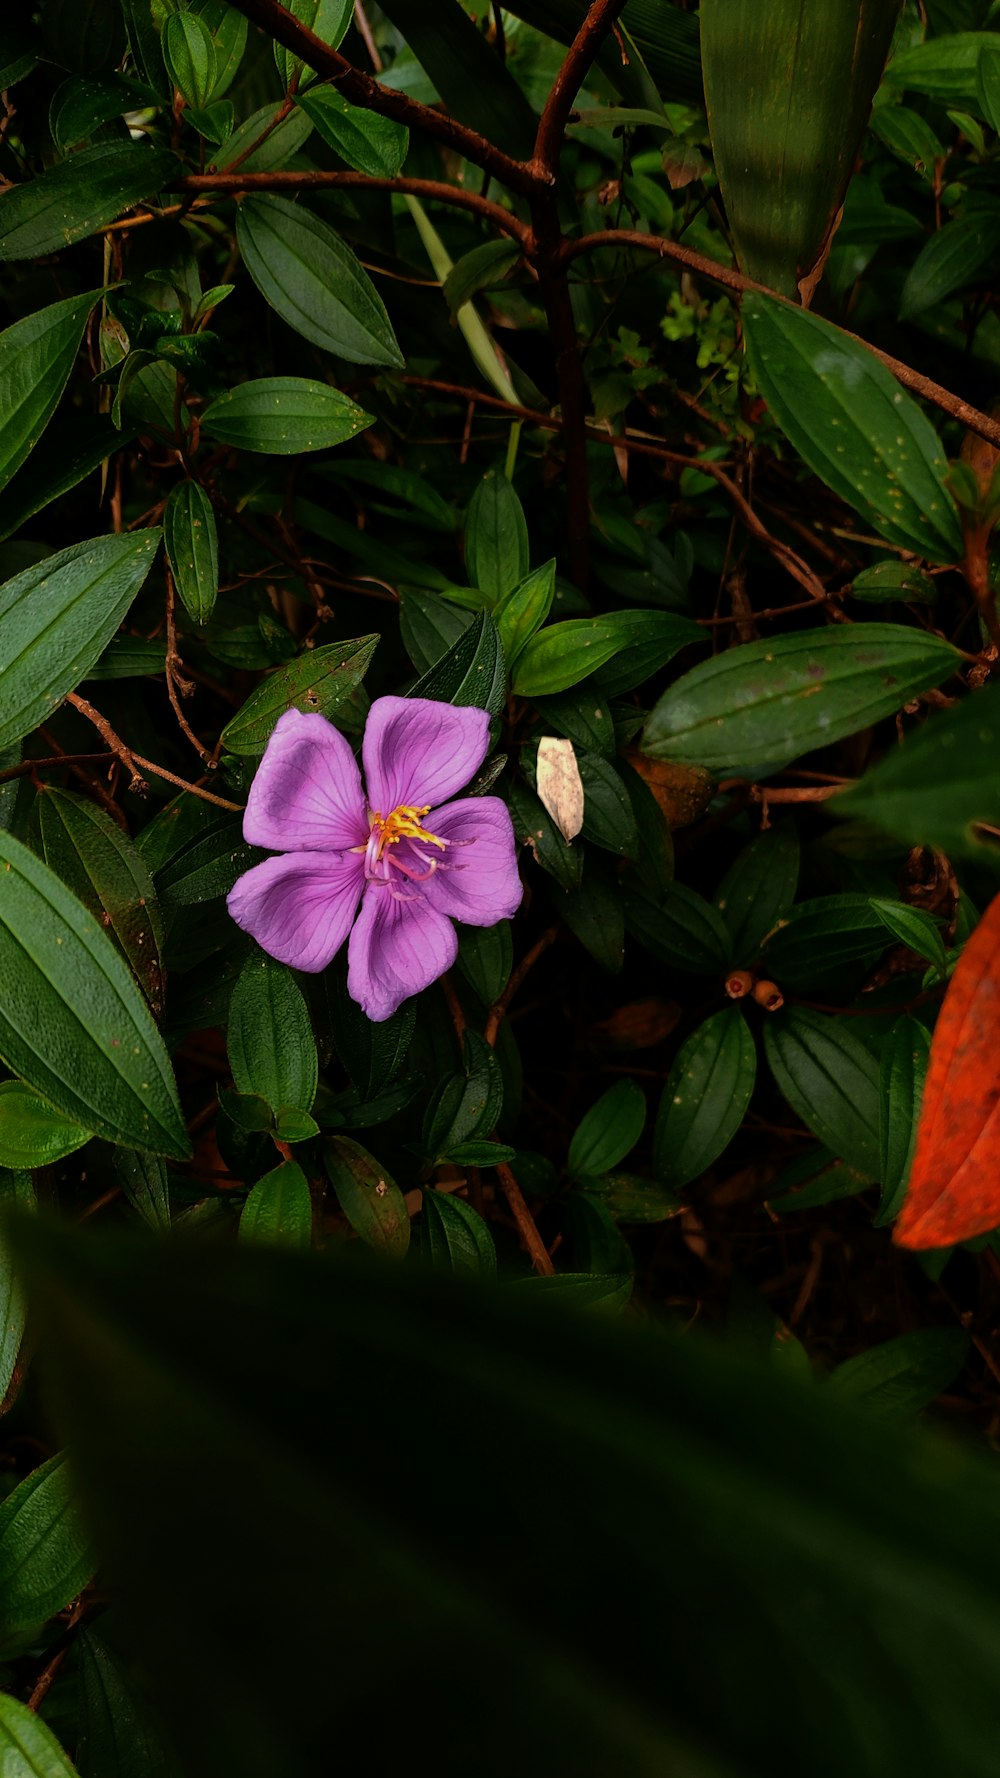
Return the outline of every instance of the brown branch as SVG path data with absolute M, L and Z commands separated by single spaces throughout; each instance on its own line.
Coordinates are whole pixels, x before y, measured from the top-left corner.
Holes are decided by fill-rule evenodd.
M 512 190 L 528 196 L 543 184 L 535 169 L 505 154 L 479 133 L 463 125 L 444 112 L 419 103 L 385 86 L 356 68 L 274 0 L 230 0 L 235 8 L 322 76 L 335 82 L 340 93 L 351 103 L 377 113 L 413 129 L 419 129 L 484 170 Z
M 487 1042 L 491 1047 L 495 1045 L 501 1023 L 512 1001 L 532 967 L 559 935 L 559 925 L 551 925 L 524 956 L 519 964 L 512 972 L 502 993 L 490 1008 L 484 1034 Z
M 238 173 L 227 170 L 223 172 L 186 175 L 174 181 L 171 188 L 192 194 L 228 194 L 258 191 L 303 191 L 336 187 L 361 187 L 412 195 L 470 210 L 521 244 L 528 240 L 529 228 L 501 205 L 465 188 L 441 181 L 400 176 L 395 178 L 376 177 L 354 171 L 290 170 Z
M 795 309 L 800 306 L 780 294 L 676 242 L 630 230 L 605 230 L 592 233 L 563 244 L 562 257 L 566 264 L 584 253 L 606 246 L 631 247 L 655 253 L 683 265 L 694 274 L 706 277 L 737 293 L 756 292 Z M 828 322 L 836 331 L 873 354 L 901 384 L 993 445 L 1000 446 L 1000 421 L 994 420 L 911 367 L 851 332 Z
M 531 166 L 549 182 L 554 178 L 557 171 L 562 141 L 575 97 L 600 47 L 602 39 L 612 28 L 618 16 L 624 9 L 625 0 L 593 0 L 561 66 L 545 102 L 539 122 Z
M 439 379 L 428 378 L 409 373 L 400 373 L 397 380 L 403 384 L 453 397 L 464 402 L 493 408 L 506 418 L 519 418 L 550 432 L 563 431 L 564 422 L 561 417 L 541 412 L 466 386 Z M 610 433 L 606 429 L 588 421 L 585 428 L 588 438 L 612 448 L 618 447 L 634 453 L 674 463 L 681 466 L 703 469 L 707 467 L 700 457 L 676 452 L 643 435 L 627 429 L 622 433 Z
M 205 746 L 194 732 L 187 720 L 180 703 L 181 696 L 190 694 L 194 689 L 193 684 L 182 676 L 182 662 L 178 651 L 175 612 L 175 594 L 174 579 L 169 567 L 165 566 L 164 571 L 166 590 L 166 639 L 165 674 L 168 696 L 176 719 L 183 734 L 198 754 L 203 763 L 211 758 L 211 749 Z
M 243 806 L 209 792 L 147 759 L 128 747 L 96 708 L 78 694 L 70 692 L 65 700 L 96 727 L 113 753 L 119 758 L 129 771 L 131 780 L 130 788 L 138 794 L 144 794 L 148 789 L 137 768 L 142 769 L 208 802 L 236 813 L 243 813 Z
M 105 763 L 117 757 L 109 751 L 101 753 L 59 754 L 48 757 L 26 759 L 19 764 L 0 771 L 0 785 L 32 774 L 35 770 L 60 766 L 71 767 L 78 763 Z
M 507 1163 L 496 1162 L 496 1170 L 510 1209 L 536 1272 L 544 1276 L 553 1276 L 555 1269 L 516 1179 Z

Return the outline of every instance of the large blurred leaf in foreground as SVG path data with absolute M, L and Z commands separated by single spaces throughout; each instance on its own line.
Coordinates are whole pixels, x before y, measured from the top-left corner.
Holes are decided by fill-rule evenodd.
M 1000 1657 L 1000 1509 L 993 1471 L 957 1446 L 879 1430 L 829 1398 L 693 1338 L 674 1339 L 531 1303 L 529 1291 L 467 1291 L 443 1279 L 337 1256 L 99 1241 L 26 1220 L 16 1228 L 57 1428 L 65 1438 L 103 1564 L 192 1775 L 300 1778 L 329 1771 L 330 1748 L 352 1772 L 510 1773 L 708 1778 L 796 1770 L 817 1778 L 993 1777 L 996 1739 L 995 1675 Z

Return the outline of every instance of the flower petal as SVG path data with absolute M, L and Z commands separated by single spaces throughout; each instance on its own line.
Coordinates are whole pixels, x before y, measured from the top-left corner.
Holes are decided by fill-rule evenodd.
M 244 837 L 249 843 L 284 852 L 340 851 L 368 841 L 367 809 L 359 769 L 346 738 L 321 715 L 289 710 L 282 715 L 273 731 L 251 787 L 244 818 Z
M 433 832 L 450 843 L 436 872 L 419 886 L 427 902 L 437 911 L 471 925 L 488 926 L 513 915 L 522 900 L 523 888 L 518 872 L 514 832 L 509 810 L 499 797 L 488 797 L 462 799 L 434 812 Z
M 227 898 L 228 911 L 239 926 L 251 934 L 268 954 L 297 969 L 314 974 L 325 968 L 347 937 L 364 884 L 364 861 L 358 855 L 298 852 L 266 860 L 240 876 Z
M 391 1017 L 401 1003 L 432 983 L 454 963 L 457 952 L 457 935 L 451 923 L 422 899 L 399 900 L 387 889 L 369 886 L 349 941 L 348 993 L 376 1023 Z
M 436 808 L 470 780 L 485 758 L 489 736 L 489 717 L 485 711 L 469 707 L 456 707 L 432 700 L 383 697 L 374 702 L 368 717 L 363 741 L 363 759 L 370 806 L 384 815 L 401 805 Z

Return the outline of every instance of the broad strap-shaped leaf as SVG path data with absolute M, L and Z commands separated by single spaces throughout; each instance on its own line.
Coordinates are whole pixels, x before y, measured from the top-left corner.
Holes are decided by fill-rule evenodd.
M 341 1209 L 351 1227 L 364 1243 L 391 1258 L 402 1259 L 408 1250 L 410 1239 L 410 1221 L 404 1197 L 394 1179 L 363 1146 L 346 1137 L 330 1137 L 324 1145 L 324 1158 L 328 1174 Z
M 976 209 L 945 224 L 926 241 L 907 275 L 900 300 L 900 314 L 903 319 L 910 319 L 944 300 L 955 291 L 979 283 L 1000 248 L 1000 210 L 993 206 L 987 209 Z
M 492 715 L 497 715 L 503 707 L 506 685 L 504 654 L 497 626 L 487 612 L 480 612 L 458 638 L 453 645 L 407 692 L 410 697 L 435 699 L 462 707 L 473 706 L 487 710 Z
M 149 572 L 161 536 L 158 529 L 102 537 L 66 548 L 0 586 L 0 747 L 6 747 L 45 721 L 66 695 L 80 683 L 116 631 Z
M 219 575 L 217 530 L 214 513 L 209 497 L 198 483 L 189 479 L 176 485 L 170 492 L 163 515 L 164 545 L 178 594 L 190 615 L 199 624 L 206 624 L 216 603 Z
M 937 562 L 956 562 L 964 555 L 958 509 L 946 484 L 947 464 L 937 435 L 914 400 L 901 389 L 887 368 L 861 344 L 817 316 L 751 292 L 742 303 L 743 325 L 754 378 L 777 423 L 807 464 L 827 485 L 891 542 Z
M 202 415 L 202 426 L 212 436 L 239 449 L 278 455 L 290 455 L 327 449 L 345 442 L 374 422 L 371 416 L 339 391 L 311 379 L 290 377 L 251 379 L 215 399 Z
M 570 1172 L 576 1175 L 600 1175 L 619 1165 L 639 1140 L 646 1120 L 646 1097 L 635 1081 L 625 1078 L 606 1090 L 588 1110 L 572 1136 L 567 1163 Z
M 294 329 L 319 347 L 351 362 L 401 368 L 404 362 L 382 301 L 354 255 L 330 227 L 303 206 L 269 193 L 244 199 L 238 210 L 237 239 L 248 272 L 267 302 Z
M 496 1250 L 487 1223 L 468 1203 L 452 1194 L 425 1188 L 420 1226 L 420 1254 L 437 1270 L 477 1279 L 494 1279 L 497 1268 Z
M 102 293 L 98 290 L 53 304 L 28 315 L 0 333 L 0 487 L 4 486 L 36 445 L 55 410 L 77 356 L 89 316 Z
M 0 1010 L 0 1058 L 68 1118 L 114 1141 L 184 1160 L 191 1153 L 170 1062 L 142 994 L 120 953 L 98 923 L 51 870 L 10 835 L 0 833 L 0 978 L 4 990 Z
M 174 154 L 142 144 L 115 142 L 80 151 L 29 182 L 10 187 L 0 195 L 0 261 L 28 259 L 60 251 L 68 245 L 99 230 L 144 199 L 150 198 L 167 184 L 179 165 Z
M 827 1386 L 831 1393 L 885 1419 L 904 1422 L 936 1399 L 963 1369 L 971 1347 L 969 1335 L 960 1327 L 926 1327 L 898 1336 L 844 1361 L 831 1373 Z
M 720 775 L 766 776 L 816 748 L 844 738 L 899 710 L 910 699 L 945 680 L 959 666 L 959 652 L 944 640 L 900 625 L 869 623 L 790 634 L 733 648 L 692 669 L 663 694 L 647 721 L 642 740 L 643 751 L 653 757 L 701 765 Z
M 278 668 L 261 683 L 223 731 L 222 742 L 231 754 L 259 758 L 279 717 L 290 707 L 306 713 L 317 712 L 332 720 L 341 718 L 354 690 L 359 687 L 380 638 L 375 634 L 307 651 L 286 666 Z
M 240 1217 L 239 1234 L 242 1240 L 297 1247 L 309 1247 L 312 1227 L 312 1202 L 308 1182 L 302 1170 L 295 1162 L 287 1161 L 257 1181 L 248 1196 Z
M 947 989 L 931 1041 L 930 1056 L 907 1195 L 894 1230 L 895 1241 L 913 1248 L 944 1247 L 1000 1227 L 1000 1177 L 996 1163 L 1000 1121 L 1000 897 L 994 899 L 966 944 Z

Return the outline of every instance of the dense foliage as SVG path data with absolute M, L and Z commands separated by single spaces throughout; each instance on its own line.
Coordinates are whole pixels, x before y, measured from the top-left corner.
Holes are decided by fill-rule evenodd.
M 997 890 L 1000 423 L 990 411 L 1000 360 L 1000 7 L 985 0 L 593 0 L 370 0 L 39 0 L 0 22 L 0 1204 L 11 1212 L 0 1253 L 0 1771 L 12 1778 L 366 1772 L 746 1775 L 991 1774 L 1000 1598 L 991 1445 L 998 1429 Z

